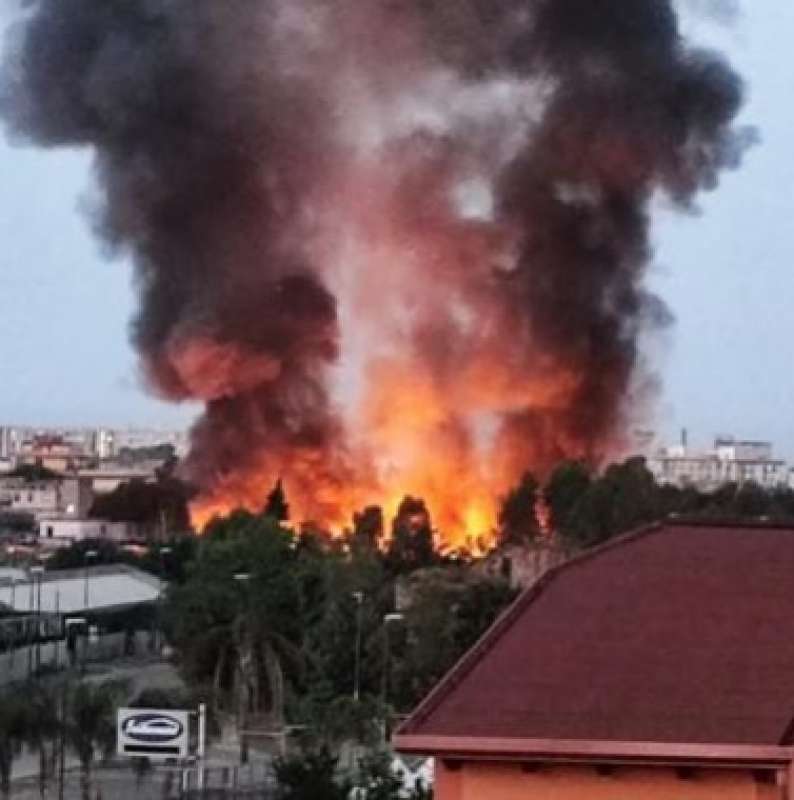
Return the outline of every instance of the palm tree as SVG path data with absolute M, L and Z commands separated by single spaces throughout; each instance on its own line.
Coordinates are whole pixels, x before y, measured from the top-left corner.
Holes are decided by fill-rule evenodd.
M 233 692 L 238 704 L 239 723 L 243 730 L 247 727 L 249 714 L 265 713 L 269 725 L 274 731 L 283 728 L 285 687 L 283 663 L 297 664 L 299 660 L 299 649 L 273 625 L 267 615 L 250 610 L 235 621 L 229 646 L 235 658 L 235 670 Z M 244 734 L 241 738 L 241 761 L 248 760 Z
M 24 741 L 30 748 L 38 753 L 39 759 L 39 791 L 42 799 L 45 795 L 55 753 L 54 745 L 60 726 L 59 716 L 57 711 L 58 705 L 55 695 L 40 685 L 35 685 L 30 688 L 29 699 L 25 708 Z M 48 754 L 48 746 L 52 744 L 52 752 Z M 53 755 L 52 759 L 47 756 Z
M 0 699 L 0 792 L 3 798 L 10 798 L 13 760 L 21 752 L 25 735 L 25 706 L 18 694 L 7 692 Z
M 65 731 L 67 743 L 76 754 L 80 762 L 82 796 L 83 800 L 91 800 L 92 773 L 95 758 L 97 751 L 105 758 L 111 754 L 115 745 L 116 727 L 115 721 L 117 702 L 124 689 L 123 684 L 117 682 L 100 684 L 81 682 L 72 690 L 69 698 Z
M 203 539 L 189 579 L 170 592 L 166 608 L 172 642 L 180 653 L 183 669 L 194 683 L 212 682 L 215 712 L 219 712 L 222 705 L 236 709 L 239 723 L 244 731 L 249 714 L 264 714 L 272 727 L 279 727 L 284 717 L 284 665 L 298 666 L 301 639 L 299 586 L 295 572 L 296 556 L 292 535 L 271 518 L 239 512 L 215 524 Z

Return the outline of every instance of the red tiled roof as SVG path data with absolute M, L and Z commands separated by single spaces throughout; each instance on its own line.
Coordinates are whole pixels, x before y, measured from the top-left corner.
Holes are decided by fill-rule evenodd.
M 667 523 L 620 538 L 557 569 L 522 597 L 448 676 L 398 732 L 397 743 L 416 737 L 464 737 L 474 739 L 503 739 L 756 745 L 791 744 L 794 714 L 794 527 L 685 524 Z

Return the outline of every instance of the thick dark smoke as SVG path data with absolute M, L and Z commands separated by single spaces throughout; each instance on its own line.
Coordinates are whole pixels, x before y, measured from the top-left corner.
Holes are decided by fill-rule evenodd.
M 620 438 L 625 403 L 639 363 L 638 335 L 669 318 L 663 303 L 642 288 L 650 257 L 649 220 L 652 199 L 661 191 L 686 210 L 699 190 L 714 188 L 720 169 L 736 166 L 750 137 L 733 125 L 742 100 L 741 82 L 721 57 L 683 42 L 671 0 L 501 0 L 37 0 L 10 37 L 1 109 L 10 133 L 45 146 L 92 147 L 105 200 L 96 223 L 106 242 L 133 256 L 142 306 L 131 331 L 151 387 L 166 398 L 204 400 L 207 412 L 194 430 L 189 471 L 207 495 L 252 501 L 281 473 L 307 513 L 332 515 L 347 482 L 376 481 L 360 450 L 351 451 L 351 424 L 329 371 L 349 347 L 360 352 L 365 392 L 379 342 L 385 341 L 450 404 L 437 425 L 458 456 L 472 446 L 479 411 L 496 417 L 487 461 L 496 484 L 565 455 L 598 459 Z M 357 421 L 363 434 L 385 428 L 380 411 L 375 422 Z

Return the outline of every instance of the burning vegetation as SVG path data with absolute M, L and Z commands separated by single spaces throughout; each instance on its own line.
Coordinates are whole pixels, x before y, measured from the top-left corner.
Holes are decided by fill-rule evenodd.
M 294 517 L 332 526 L 349 522 L 355 510 L 379 502 L 391 518 L 404 494 L 422 497 L 451 544 L 492 529 L 500 496 L 529 468 L 542 475 L 562 457 L 596 463 L 621 449 L 626 421 L 651 385 L 638 348 L 639 334 L 669 321 L 665 304 L 642 287 L 651 252 L 649 229 L 652 202 L 659 193 L 686 212 L 700 189 L 714 188 L 720 169 L 736 166 L 750 135 L 734 123 L 742 98 L 741 82 L 721 57 L 682 40 L 672 0 L 394 0 L 229 0 L 199 3 L 192 0 L 36 0 L 10 35 L 1 110 L 11 133 L 44 146 L 91 147 L 102 194 L 94 222 L 105 242 L 134 259 L 140 306 L 131 331 L 148 385 L 163 398 L 204 403 L 184 471 L 201 493 L 194 510 L 197 521 L 239 505 L 258 508 L 279 475 L 288 489 Z

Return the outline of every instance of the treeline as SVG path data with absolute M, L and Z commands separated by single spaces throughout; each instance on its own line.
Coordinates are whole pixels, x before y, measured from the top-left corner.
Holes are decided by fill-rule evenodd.
M 171 587 L 165 610 L 166 631 L 177 652 L 182 670 L 192 685 L 204 687 L 216 710 L 255 715 L 266 727 L 278 727 L 284 722 L 304 727 L 306 749 L 313 752 L 351 738 L 364 744 L 379 740 L 386 720 L 411 708 L 484 631 L 515 594 L 506 583 L 483 574 L 464 559 L 442 556 L 426 545 L 430 531 L 415 515 L 412 525 L 395 522 L 399 535 L 386 550 L 379 548 L 377 538 L 358 531 L 337 540 L 308 530 L 296 535 L 267 513 L 236 512 L 211 524 L 199 541 L 184 581 Z
M 700 491 L 694 487 L 681 488 L 657 483 L 642 457 L 636 457 L 608 467 L 602 474 L 593 473 L 580 463 L 572 462 L 563 463 L 554 471 L 542 491 L 550 510 L 552 528 L 561 540 L 574 549 L 590 547 L 645 524 L 675 515 L 690 518 L 722 520 L 747 520 L 794 521 L 794 489 L 782 486 L 767 490 L 754 483 L 726 484 L 712 491 Z M 500 535 L 508 540 L 518 532 L 502 524 Z
M 92 683 L 65 679 L 49 683 L 39 680 L 23 687 L 17 686 L 4 690 L 0 696 L 0 796 L 10 799 L 13 762 L 27 748 L 38 756 L 38 789 L 41 797 L 46 797 L 50 786 L 63 777 L 63 761 L 67 754 L 76 757 L 80 765 L 81 795 L 84 800 L 93 798 L 93 774 L 97 759 L 107 758 L 115 748 L 116 707 L 125 696 L 126 686 L 120 682 Z

